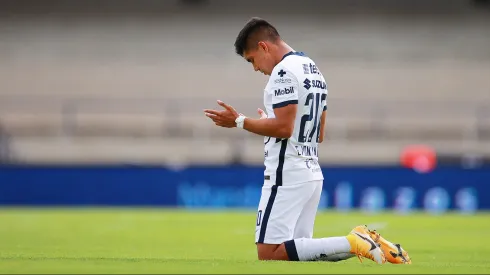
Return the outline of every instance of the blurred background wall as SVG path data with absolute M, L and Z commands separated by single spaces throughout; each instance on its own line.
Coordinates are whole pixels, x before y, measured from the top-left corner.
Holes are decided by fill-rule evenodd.
M 224 100 L 246 115 L 253 116 L 257 107 L 262 107 L 262 93 L 268 78 L 252 71 L 251 66 L 234 53 L 233 43 L 240 29 L 251 16 L 260 16 L 272 22 L 286 41 L 296 50 L 305 52 L 315 60 L 327 79 L 329 92 L 329 107 L 327 123 L 327 141 L 321 144 L 321 163 L 326 167 L 341 165 L 345 167 L 398 167 L 402 150 L 408 145 L 423 144 L 435 149 L 439 164 L 476 168 L 473 179 L 485 182 L 490 180 L 487 172 L 481 172 L 490 154 L 490 9 L 487 1 L 451 0 L 405 0 L 281 1 L 277 0 L 251 1 L 210 0 L 206 1 L 107 0 L 61 1 L 1 0 L 0 5 L 0 161 L 8 165 L 2 176 L 19 180 L 11 165 L 86 165 L 93 166 L 121 164 L 161 165 L 168 167 L 221 165 L 224 170 L 238 163 L 261 168 L 263 157 L 263 138 L 234 129 L 218 129 L 204 116 L 201 109 L 215 107 L 216 99 Z M 426 185 L 424 190 L 442 185 L 441 178 L 450 177 L 442 171 L 439 180 L 408 182 L 404 186 Z M 387 182 L 399 182 L 403 174 L 394 174 Z M 256 185 L 261 185 L 259 169 L 254 171 Z M 368 180 L 377 182 L 387 180 L 384 174 Z M 345 175 L 363 173 L 359 170 L 346 170 Z M 206 172 L 205 178 L 219 178 Z M 459 189 L 455 188 L 449 196 L 454 197 Z M 238 175 L 245 174 L 247 170 L 237 170 Z M 465 192 L 472 198 L 475 190 Z M 378 198 L 379 192 L 370 190 Z M 17 202 L 27 201 L 22 196 Z

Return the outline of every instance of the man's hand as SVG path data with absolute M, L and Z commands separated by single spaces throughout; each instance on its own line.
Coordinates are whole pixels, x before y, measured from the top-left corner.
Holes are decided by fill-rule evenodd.
M 260 117 L 259 119 L 264 119 L 268 118 L 267 114 L 261 109 L 259 107 L 258 110 L 257 110 Z
M 236 119 L 239 115 L 235 109 L 231 106 L 226 104 L 218 99 L 217 103 L 225 109 L 220 111 L 209 109 L 205 109 L 204 111 L 207 117 L 211 118 L 216 125 L 219 126 L 223 127 L 230 128 L 236 127 L 236 123 L 235 121 Z

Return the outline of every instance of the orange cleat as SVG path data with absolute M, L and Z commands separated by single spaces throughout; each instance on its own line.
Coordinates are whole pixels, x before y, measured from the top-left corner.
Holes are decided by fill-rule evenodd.
M 385 257 L 381 249 L 376 244 L 370 236 L 369 231 L 366 226 L 357 226 L 350 232 L 347 238 L 351 246 L 351 253 L 357 255 L 360 261 L 362 262 L 362 257 L 370 259 L 379 264 L 384 264 L 386 261 Z
M 400 244 L 395 244 L 386 240 L 375 230 L 368 230 L 369 235 L 381 249 L 387 261 L 393 264 L 412 264 L 411 260 L 407 252 L 402 248 Z

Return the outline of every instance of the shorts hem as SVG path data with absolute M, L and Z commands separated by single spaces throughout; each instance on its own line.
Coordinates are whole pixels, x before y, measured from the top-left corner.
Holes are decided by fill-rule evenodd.
M 281 244 L 285 242 L 290 239 L 286 239 L 284 240 L 265 240 L 261 242 L 257 241 L 255 241 L 255 244 L 273 244 L 277 245 Z

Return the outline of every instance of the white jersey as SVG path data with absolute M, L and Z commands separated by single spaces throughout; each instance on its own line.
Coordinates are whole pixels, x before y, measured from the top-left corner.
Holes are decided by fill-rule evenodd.
M 284 139 L 264 137 L 265 149 L 265 160 L 264 185 L 293 185 L 299 183 L 319 180 L 323 180 L 323 175 L 318 162 L 318 141 L 320 133 L 321 117 L 322 113 L 327 107 L 327 85 L 323 76 L 313 61 L 301 52 L 290 52 L 284 56 L 281 62 L 274 67 L 264 92 L 264 104 L 269 118 L 275 117 L 274 109 L 293 104 L 298 105 L 293 134 L 289 139 Z

